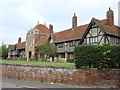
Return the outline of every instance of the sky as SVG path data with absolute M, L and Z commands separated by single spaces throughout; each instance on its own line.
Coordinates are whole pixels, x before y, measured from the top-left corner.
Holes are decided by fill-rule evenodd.
M 52 24 L 54 29 L 54 32 L 65 30 L 72 27 L 72 17 L 75 12 L 77 17 L 78 22 L 78 26 L 81 25 L 89 23 L 93 17 L 101 20 L 106 18 L 106 11 L 108 11 L 109 7 L 114 11 L 114 16 L 115 24 L 118 25 L 118 1 L 120 1 L 120 0 L 0 0 L 0 45 L 3 41 L 6 44 L 14 44 L 18 42 L 18 38 L 21 37 L 23 42 L 24 41 L 26 40 L 26 35 L 27 31 L 35 27 L 35 25 L 36 27 L 38 20 L 40 24 L 45 24 L 48 28 L 49 24 Z

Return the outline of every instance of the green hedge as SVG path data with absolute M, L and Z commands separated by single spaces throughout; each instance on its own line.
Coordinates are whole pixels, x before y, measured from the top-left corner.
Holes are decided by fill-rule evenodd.
M 120 46 L 106 45 L 99 46 L 97 45 L 78 45 L 80 46 L 76 46 L 74 51 L 75 61 L 76 68 L 96 68 L 100 69 L 107 68 L 119 68 L 120 70 Z

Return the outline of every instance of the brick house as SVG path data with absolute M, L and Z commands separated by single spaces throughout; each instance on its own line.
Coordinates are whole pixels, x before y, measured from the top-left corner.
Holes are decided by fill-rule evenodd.
M 54 33 L 53 31 L 53 27 L 50 23 L 49 28 L 44 25 L 40 24 L 36 25 L 33 29 L 29 30 L 26 36 L 26 40 L 25 42 L 21 42 L 21 38 L 19 38 L 18 43 L 14 45 L 9 45 L 10 49 L 9 48 L 9 53 L 8 58 L 27 58 L 27 60 L 30 60 L 30 58 L 35 58 L 35 52 L 36 54 L 35 48 L 36 46 L 41 45 L 46 43 L 50 43 L 55 44 L 58 50 L 58 55 L 56 59 L 59 59 L 59 61 L 67 62 L 68 59 L 72 59 L 73 57 L 74 47 L 80 44 L 90 44 L 95 45 L 93 44 L 101 45 L 105 43 L 110 43 L 116 45 L 120 45 L 120 27 L 115 25 L 114 24 L 114 15 L 113 11 L 109 8 L 109 9 L 106 14 L 106 19 L 100 20 L 93 18 L 92 19 L 90 23 L 88 24 L 77 26 L 77 17 L 74 12 L 74 16 L 72 18 L 72 26 L 71 28 Z

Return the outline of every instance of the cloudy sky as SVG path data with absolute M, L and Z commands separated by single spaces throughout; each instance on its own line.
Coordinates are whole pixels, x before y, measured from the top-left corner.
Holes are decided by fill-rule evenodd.
M 90 22 L 91 18 L 94 17 L 98 19 L 105 19 L 106 17 L 106 12 L 110 6 L 113 11 L 114 11 L 115 23 L 117 26 L 118 24 L 118 1 L 120 1 L 120 0 L 0 0 L 0 43 L 3 42 L 7 44 L 12 44 L 17 43 L 18 37 L 22 37 L 22 41 L 25 41 L 27 31 L 34 27 L 37 23 L 39 20 L 39 23 L 43 24 L 46 23 L 46 26 L 50 26 L 48 25 L 51 24 L 54 26 L 54 32 L 56 32 L 70 28 L 71 28 L 71 23 L 72 17 L 74 13 L 75 12 L 78 18 L 78 25 L 82 25 Z

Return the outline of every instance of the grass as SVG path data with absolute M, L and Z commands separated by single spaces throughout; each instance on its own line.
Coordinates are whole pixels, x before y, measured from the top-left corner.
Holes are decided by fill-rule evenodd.
M 35 65 L 44 66 L 48 66 L 61 67 L 75 67 L 75 64 L 73 63 L 63 62 L 65 63 L 61 62 L 49 62 L 35 61 L 25 61 L 11 60 L 0 60 L 0 63 L 15 64 L 28 65 Z

